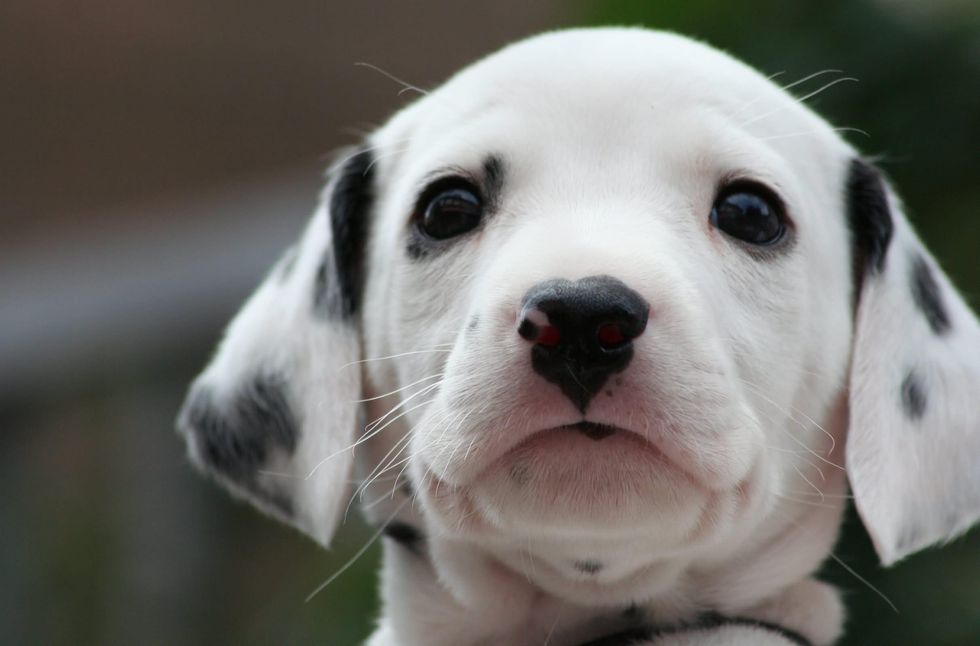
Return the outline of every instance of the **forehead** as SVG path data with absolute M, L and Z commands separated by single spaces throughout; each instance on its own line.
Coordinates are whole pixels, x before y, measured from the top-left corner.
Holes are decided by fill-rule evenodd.
M 830 170 L 852 153 L 825 122 L 764 76 L 729 56 L 694 41 L 671 34 L 629 29 L 593 29 L 547 34 L 513 45 L 463 70 L 438 89 L 397 115 L 379 134 L 378 143 L 393 146 L 392 160 L 409 160 L 407 173 L 427 172 L 446 164 L 477 168 L 488 151 L 503 154 L 505 162 L 540 161 L 569 171 L 649 174 L 651 163 L 666 173 L 700 163 L 717 166 L 714 172 L 735 171 L 744 166 L 767 167 L 784 174 L 803 159 L 807 166 Z

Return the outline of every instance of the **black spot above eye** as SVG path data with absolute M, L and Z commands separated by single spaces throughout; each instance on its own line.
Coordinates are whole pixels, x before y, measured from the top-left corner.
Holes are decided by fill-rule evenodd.
M 775 244 L 783 238 L 787 228 L 782 203 L 770 189 L 753 182 L 736 182 L 724 188 L 715 201 L 709 217 L 711 224 L 729 236 L 756 246 L 766 246 Z
M 444 240 L 462 235 L 474 229 L 480 224 L 484 211 L 483 201 L 476 188 L 463 178 L 450 178 L 440 181 L 427 189 L 419 203 L 420 208 L 417 213 L 419 230 L 426 236 L 435 240 Z

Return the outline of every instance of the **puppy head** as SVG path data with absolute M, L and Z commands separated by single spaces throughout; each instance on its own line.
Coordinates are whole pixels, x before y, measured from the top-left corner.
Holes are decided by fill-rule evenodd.
M 214 360 L 194 385 L 180 422 L 194 460 L 235 491 L 326 543 L 347 488 L 355 442 L 361 441 L 365 477 L 391 494 L 408 481 L 435 540 L 478 545 L 511 564 L 517 551 L 530 548 L 545 563 L 540 583 L 560 593 L 588 575 L 611 587 L 633 579 L 630 596 L 655 585 L 647 575 L 661 567 L 665 586 L 684 570 L 734 558 L 811 521 L 821 536 L 793 558 L 806 575 L 831 546 L 839 504 L 828 515 L 815 505 L 842 480 L 844 429 L 847 436 L 847 466 L 859 509 L 885 563 L 962 531 L 980 515 L 980 431 L 971 395 L 980 389 L 980 334 L 976 321 L 915 237 L 886 184 L 826 123 L 755 71 L 708 47 L 670 34 L 602 28 L 549 34 L 519 43 L 470 67 L 393 118 L 334 171 L 323 205 L 296 249 L 270 275 L 232 323 Z M 378 422 L 363 428 L 360 399 Z

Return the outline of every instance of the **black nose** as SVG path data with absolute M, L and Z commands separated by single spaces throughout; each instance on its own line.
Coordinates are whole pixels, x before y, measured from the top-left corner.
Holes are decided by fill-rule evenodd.
M 590 276 L 574 282 L 562 279 L 549 280 L 532 287 L 524 297 L 517 332 L 525 339 L 532 342 L 531 357 L 533 369 L 547 380 L 558 385 L 564 394 L 584 413 L 591 399 L 611 375 L 625 369 L 633 356 L 633 340 L 645 330 L 649 313 L 649 305 L 640 295 L 620 281 L 609 276 Z

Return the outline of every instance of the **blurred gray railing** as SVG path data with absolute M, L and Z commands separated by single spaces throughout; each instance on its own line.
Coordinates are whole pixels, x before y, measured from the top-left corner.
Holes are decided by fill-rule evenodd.
M 60 385 L 89 375 L 95 370 L 114 369 L 180 349 L 187 339 L 207 334 L 237 306 L 288 243 L 297 236 L 315 205 L 321 181 L 317 169 L 306 168 L 227 187 L 195 198 L 135 206 L 114 217 L 92 217 L 92 226 L 81 236 L 52 231 L 37 244 L 10 249 L 0 256 L 0 394 Z M 105 222 L 121 223 L 110 230 Z

